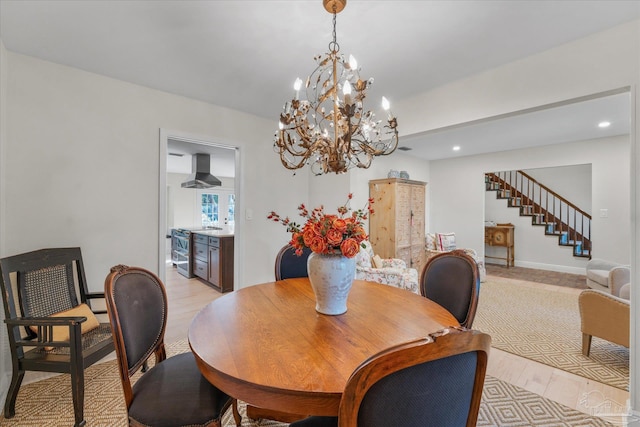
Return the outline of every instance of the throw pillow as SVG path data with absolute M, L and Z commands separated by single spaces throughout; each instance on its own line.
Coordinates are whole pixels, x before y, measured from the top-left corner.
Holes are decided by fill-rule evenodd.
M 455 250 L 456 246 L 455 233 L 436 233 L 436 244 L 437 250 L 444 251 L 448 251 Z
M 363 248 L 361 247 L 357 255 L 356 256 L 356 264 L 358 267 L 365 268 L 369 268 L 372 266 L 371 261 L 371 257 L 367 251 Z
M 430 251 L 437 250 L 436 239 L 435 234 L 433 233 L 427 233 L 426 236 L 426 250 Z
M 378 255 L 377 254 L 372 257 L 372 264 L 373 268 L 380 269 L 378 268 L 383 268 L 383 263 L 382 258 Z
M 49 317 L 76 317 L 80 316 L 88 319 L 81 324 L 81 333 L 83 334 L 96 328 L 99 327 L 99 321 L 91 310 L 88 305 L 83 303 L 71 309 L 53 314 Z M 70 337 L 69 334 L 69 330 L 68 326 L 54 326 L 52 334 L 53 334 L 52 341 L 68 341 Z M 32 331 L 37 333 L 37 326 L 29 326 Z M 50 350 L 54 347 L 45 347 L 46 350 Z

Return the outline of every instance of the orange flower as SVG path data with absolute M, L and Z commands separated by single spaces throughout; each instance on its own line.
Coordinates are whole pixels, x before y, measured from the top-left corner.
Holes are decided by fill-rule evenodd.
M 343 233 L 338 230 L 334 228 L 332 228 L 328 230 L 326 234 L 327 244 L 331 246 L 335 246 L 340 245 L 343 239 Z
M 314 237 L 309 246 L 312 251 L 318 253 L 325 253 L 327 250 L 327 246 L 324 240 L 324 239 L 319 236 L 315 236 L 317 237 Z
M 347 230 L 347 224 L 345 220 L 341 218 L 335 218 L 332 223 L 332 227 L 337 230 L 341 233 L 345 233 Z
M 348 238 L 343 241 L 340 246 L 341 251 L 344 256 L 348 258 L 352 258 L 356 256 L 360 249 L 360 244 L 356 240 L 352 238 Z
M 323 206 L 315 208 L 310 212 L 303 203 L 298 206 L 299 215 L 305 218 L 305 222 L 303 226 L 292 221 L 287 217 L 283 218 L 275 212 L 270 212 L 267 218 L 276 222 L 282 223 L 291 234 L 290 244 L 296 248 L 296 254 L 301 254 L 304 248 L 308 248 L 317 253 L 332 253 L 340 251 L 344 256 L 354 257 L 360 249 L 360 243 L 368 238 L 364 226 L 364 222 L 373 211 L 371 207 L 374 199 L 368 199 L 364 209 L 352 210 L 349 205 L 353 195 L 349 194 L 346 203 L 337 209 L 338 214 L 325 214 Z
M 309 247 L 314 238 L 317 236 L 317 233 L 314 226 L 305 226 L 304 230 L 303 231 L 303 241 L 305 245 Z

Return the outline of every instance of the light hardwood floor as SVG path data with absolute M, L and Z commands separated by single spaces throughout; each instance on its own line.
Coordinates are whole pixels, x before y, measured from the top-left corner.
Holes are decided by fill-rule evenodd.
M 629 396 L 628 392 L 591 380 L 493 348 L 490 355 L 487 374 L 510 383 L 579 411 L 592 415 L 592 409 L 582 401 L 591 392 L 601 392 L 603 397 L 626 408 Z M 177 340 L 186 338 L 190 322 L 194 315 L 209 302 L 221 296 L 219 292 L 197 279 L 187 279 L 177 273 L 175 268 L 167 267 L 166 283 L 169 305 L 169 314 L 165 342 L 170 343 Z M 535 283 L 551 292 L 579 293 L 581 289 L 576 289 Z

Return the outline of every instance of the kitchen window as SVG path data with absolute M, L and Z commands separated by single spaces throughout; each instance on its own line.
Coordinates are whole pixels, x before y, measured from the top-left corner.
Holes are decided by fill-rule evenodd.
M 234 225 L 235 211 L 235 194 L 228 190 L 219 189 L 217 190 L 200 190 L 199 198 L 200 204 L 200 222 L 203 227 L 230 225 Z

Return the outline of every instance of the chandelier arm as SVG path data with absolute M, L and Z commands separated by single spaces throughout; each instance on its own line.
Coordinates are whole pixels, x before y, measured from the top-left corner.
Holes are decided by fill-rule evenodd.
M 292 170 L 298 169 L 302 167 L 306 164 L 308 159 L 312 152 L 308 151 L 303 155 L 302 154 L 298 155 L 293 153 L 294 157 L 298 157 L 302 156 L 302 159 L 297 163 L 293 162 L 293 160 L 289 159 L 285 156 L 285 152 L 290 152 L 287 147 L 287 151 L 280 151 L 280 155 L 281 161 L 286 168 Z

